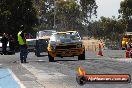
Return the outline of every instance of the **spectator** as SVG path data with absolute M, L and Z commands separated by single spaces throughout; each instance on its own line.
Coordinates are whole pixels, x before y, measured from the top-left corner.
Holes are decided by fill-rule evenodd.
M 20 57 L 21 63 L 27 63 L 26 60 L 28 53 L 26 41 L 26 39 L 25 39 L 23 31 L 19 31 L 17 37 L 18 35 L 18 41 L 20 49 Z
M 1 40 L 2 44 L 2 54 L 6 55 L 7 54 L 7 50 L 6 50 L 8 42 L 8 39 L 6 34 L 4 33 Z
M 11 34 L 9 37 L 9 46 L 10 50 L 14 55 L 15 51 L 15 40 L 12 36 Z

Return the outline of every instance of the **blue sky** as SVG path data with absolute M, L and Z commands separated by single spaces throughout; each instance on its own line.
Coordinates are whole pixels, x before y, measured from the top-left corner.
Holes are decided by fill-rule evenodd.
M 97 12 L 98 20 L 101 16 L 110 17 L 114 16 L 118 17 L 118 10 L 120 7 L 120 2 L 124 0 L 96 0 L 96 2 L 98 6 Z

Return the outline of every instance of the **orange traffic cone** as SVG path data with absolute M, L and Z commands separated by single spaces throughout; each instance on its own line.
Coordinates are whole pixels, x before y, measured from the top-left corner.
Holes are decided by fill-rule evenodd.
M 98 54 L 99 56 L 103 56 L 102 51 L 101 44 L 99 44 L 99 50 Z
M 126 58 L 130 58 L 130 48 L 129 44 L 127 44 L 126 53 Z

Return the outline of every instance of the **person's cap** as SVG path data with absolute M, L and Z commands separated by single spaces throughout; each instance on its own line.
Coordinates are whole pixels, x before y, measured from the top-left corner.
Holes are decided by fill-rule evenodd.
M 5 34 L 7 33 L 3 33 L 3 36 L 7 35 Z
M 22 24 L 20 27 L 20 31 L 23 31 L 24 30 L 24 26 Z

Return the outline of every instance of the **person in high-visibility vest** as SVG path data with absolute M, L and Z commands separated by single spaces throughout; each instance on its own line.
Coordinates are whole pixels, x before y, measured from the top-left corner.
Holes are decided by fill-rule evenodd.
M 27 46 L 26 39 L 25 39 L 23 31 L 19 31 L 17 35 L 18 37 L 18 41 L 20 49 L 20 57 L 21 63 L 27 63 L 26 59 L 28 54 Z

